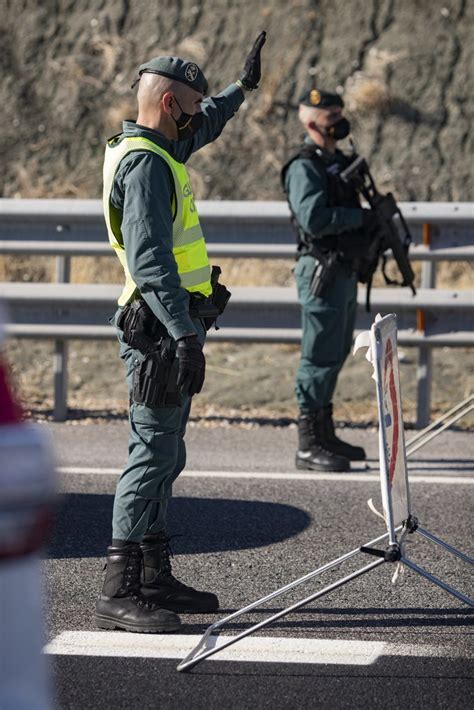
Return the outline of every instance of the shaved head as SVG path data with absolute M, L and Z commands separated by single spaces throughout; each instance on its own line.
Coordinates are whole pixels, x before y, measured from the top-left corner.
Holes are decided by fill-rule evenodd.
M 169 92 L 180 95 L 180 83 L 174 80 L 164 76 L 147 72 L 144 72 L 140 78 L 137 97 L 138 101 L 139 111 L 155 110 L 159 107 L 161 99 L 165 93 Z
M 178 136 L 178 130 L 176 124 L 176 120 L 181 113 L 191 116 L 200 111 L 200 104 L 203 98 L 203 94 L 180 81 L 149 71 L 145 71 L 141 75 L 138 88 L 138 112 L 137 123 L 162 133 L 171 140 L 176 140 Z

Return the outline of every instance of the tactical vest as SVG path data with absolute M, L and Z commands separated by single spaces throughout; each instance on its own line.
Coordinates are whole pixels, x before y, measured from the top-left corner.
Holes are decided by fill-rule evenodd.
M 125 156 L 132 152 L 143 151 L 154 153 L 164 160 L 170 170 L 174 184 L 174 214 L 172 232 L 173 254 L 176 261 L 182 287 L 192 293 L 200 293 L 207 297 L 213 292 L 210 279 L 211 273 L 205 242 L 186 167 L 171 157 L 167 152 L 145 137 L 124 137 L 116 136 L 108 141 L 106 147 L 103 172 L 103 208 L 110 243 L 121 263 L 125 274 L 125 286 L 117 302 L 121 307 L 132 300 L 138 290 L 133 280 L 127 265 L 121 225 L 123 213 L 111 204 L 111 195 L 114 179 L 121 162 Z
M 360 200 L 357 192 L 353 186 L 344 182 L 339 176 L 340 172 L 351 163 L 351 159 L 344 156 L 347 163 L 344 165 L 319 151 L 314 145 L 304 144 L 296 155 L 291 158 L 283 167 L 281 173 L 281 184 L 286 195 L 285 182 L 286 172 L 293 161 L 300 159 L 309 159 L 315 162 L 319 168 L 323 167 L 327 180 L 327 207 L 361 208 Z M 328 235 L 316 240 L 318 246 L 324 250 L 338 248 L 333 245 L 345 243 L 344 236 L 354 232 L 343 232 L 336 236 Z M 304 250 L 304 246 L 314 243 L 314 238 L 305 238 L 305 234 L 298 223 L 297 217 L 292 211 L 292 220 L 298 236 L 298 248 L 300 255 Z

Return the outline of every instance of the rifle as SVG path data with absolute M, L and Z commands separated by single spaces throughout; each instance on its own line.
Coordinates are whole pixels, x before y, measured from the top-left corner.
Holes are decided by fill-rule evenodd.
M 392 193 L 382 194 L 378 192 L 366 161 L 359 155 L 345 170 L 340 173 L 340 177 L 344 182 L 352 184 L 359 193 L 363 196 L 377 216 L 380 226 L 369 250 L 369 255 L 364 267 L 361 279 L 367 286 L 366 310 L 370 312 L 370 292 L 373 275 L 381 259 L 382 262 L 382 271 L 386 285 L 410 286 L 413 295 L 417 295 L 414 285 L 415 274 L 412 269 L 408 256 L 409 247 L 412 242 L 412 238 L 405 220 L 394 198 Z M 401 282 L 389 278 L 385 270 L 387 258 L 385 252 L 391 250 L 402 278 Z M 401 235 L 394 222 L 394 215 L 398 215 L 405 234 Z

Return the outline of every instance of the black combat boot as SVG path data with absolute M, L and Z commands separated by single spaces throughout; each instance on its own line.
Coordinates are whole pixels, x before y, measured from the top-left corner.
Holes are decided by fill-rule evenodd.
M 341 472 L 350 470 L 350 463 L 347 458 L 336 454 L 326 448 L 324 440 L 324 433 L 321 426 L 321 421 L 320 412 L 304 415 L 300 415 L 298 422 L 298 427 L 299 443 L 295 461 L 297 469 L 323 471 Z
M 362 461 L 366 459 L 366 452 L 362 447 L 351 445 L 343 441 L 336 436 L 333 418 L 333 408 L 331 403 L 320 411 L 320 415 L 322 419 L 321 423 L 324 433 L 324 444 L 326 448 L 335 454 L 346 457 L 351 461 Z
M 162 608 L 153 600 L 145 599 L 140 592 L 140 577 L 143 560 L 141 549 L 138 543 L 130 543 L 121 547 L 109 547 L 108 552 L 106 570 L 106 576 L 101 595 L 97 598 L 95 620 L 98 627 L 108 629 L 122 629 L 133 632 L 152 633 L 164 633 L 177 631 L 180 627 L 180 618 L 173 612 Z
M 217 611 L 219 605 L 218 599 L 215 594 L 208 592 L 201 592 L 178 581 L 172 574 L 170 557 L 171 551 L 169 544 L 169 537 L 164 533 L 153 535 L 146 535 L 141 544 L 144 559 L 143 578 L 141 591 L 147 598 L 151 598 L 163 608 L 182 613 L 205 613 Z

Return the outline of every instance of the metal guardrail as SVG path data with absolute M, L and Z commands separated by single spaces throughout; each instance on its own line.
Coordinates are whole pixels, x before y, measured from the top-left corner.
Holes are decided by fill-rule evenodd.
M 32 323 L 39 328 L 44 325 L 85 326 L 105 325 L 115 310 L 121 287 L 117 285 L 54 283 L 25 283 L 3 282 L 0 286 L 0 296 L 9 306 L 12 323 L 22 327 Z M 365 287 L 360 287 L 358 297 L 359 306 L 357 326 L 362 329 L 368 328 L 372 323 L 375 311 L 397 311 L 400 330 L 415 331 L 417 312 L 420 308 L 433 317 L 430 327 L 429 335 L 453 334 L 471 330 L 472 294 L 468 291 L 419 289 L 415 298 L 407 289 L 401 290 L 378 288 L 372 290 L 372 314 L 365 313 Z M 295 289 L 288 287 L 233 287 L 231 300 L 225 313 L 219 320 L 222 325 L 222 338 L 227 339 L 226 329 L 280 329 L 294 330 L 300 327 L 300 307 Z
M 56 284 L 0 284 L 0 294 L 10 306 L 11 322 L 6 331 L 13 337 L 55 338 L 55 419 L 65 418 L 67 410 L 67 340 L 73 338 L 100 339 L 114 337 L 113 329 L 105 323 L 113 310 L 119 286 L 69 284 L 71 258 L 75 256 L 97 256 L 114 255 L 107 242 L 100 200 L 18 200 L 0 199 L 0 254 L 42 254 L 56 257 Z M 429 421 L 431 378 L 431 352 L 433 347 L 473 345 L 473 299 L 471 291 L 436 291 L 436 266 L 439 261 L 473 260 L 474 203 L 401 203 L 401 209 L 414 235 L 415 243 L 411 252 L 412 259 L 422 261 L 421 287 L 414 299 L 406 290 L 373 289 L 372 311 L 397 312 L 400 344 L 417 346 L 419 350 L 417 377 L 418 399 L 417 424 L 422 427 Z M 294 238 L 289 222 L 289 211 L 285 202 L 197 201 L 211 258 L 293 258 Z M 294 289 L 264 288 L 233 289 L 233 297 L 221 323 L 227 327 L 210 335 L 211 339 L 272 342 L 299 342 L 301 335 L 299 306 Z M 369 327 L 373 315 L 367 316 L 362 308 L 364 290 L 360 292 L 357 328 Z
M 94 242 L 106 244 L 106 235 L 101 203 L 97 200 L 56 199 L 52 200 L 19 200 L 2 198 L 0 202 L 0 239 L 2 243 L 21 240 L 89 243 Z M 196 201 L 208 244 L 294 245 L 294 238 L 289 222 L 289 211 L 286 202 L 276 201 L 253 202 L 249 201 Z M 442 203 L 421 202 L 417 203 L 399 203 L 405 218 L 414 232 L 415 240 L 423 244 L 421 228 L 425 222 L 441 229 L 433 228 L 430 249 L 472 246 L 469 232 L 465 232 L 466 227 L 472 228 L 474 220 L 474 203 Z
M 0 239 L 0 253 L 18 255 L 64 256 L 71 258 L 77 256 L 86 256 L 93 257 L 113 255 L 109 244 L 104 242 L 86 242 L 74 241 L 68 242 L 25 240 L 12 241 Z M 226 258 L 257 258 L 290 259 L 294 258 L 295 250 L 295 244 L 223 244 L 209 243 L 208 248 L 209 257 Z M 432 262 L 445 261 L 459 261 L 474 260 L 474 246 L 461 246 L 446 248 L 430 249 L 423 245 L 414 245 L 410 251 L 410 257 L 412 261 L 428 261 Z

